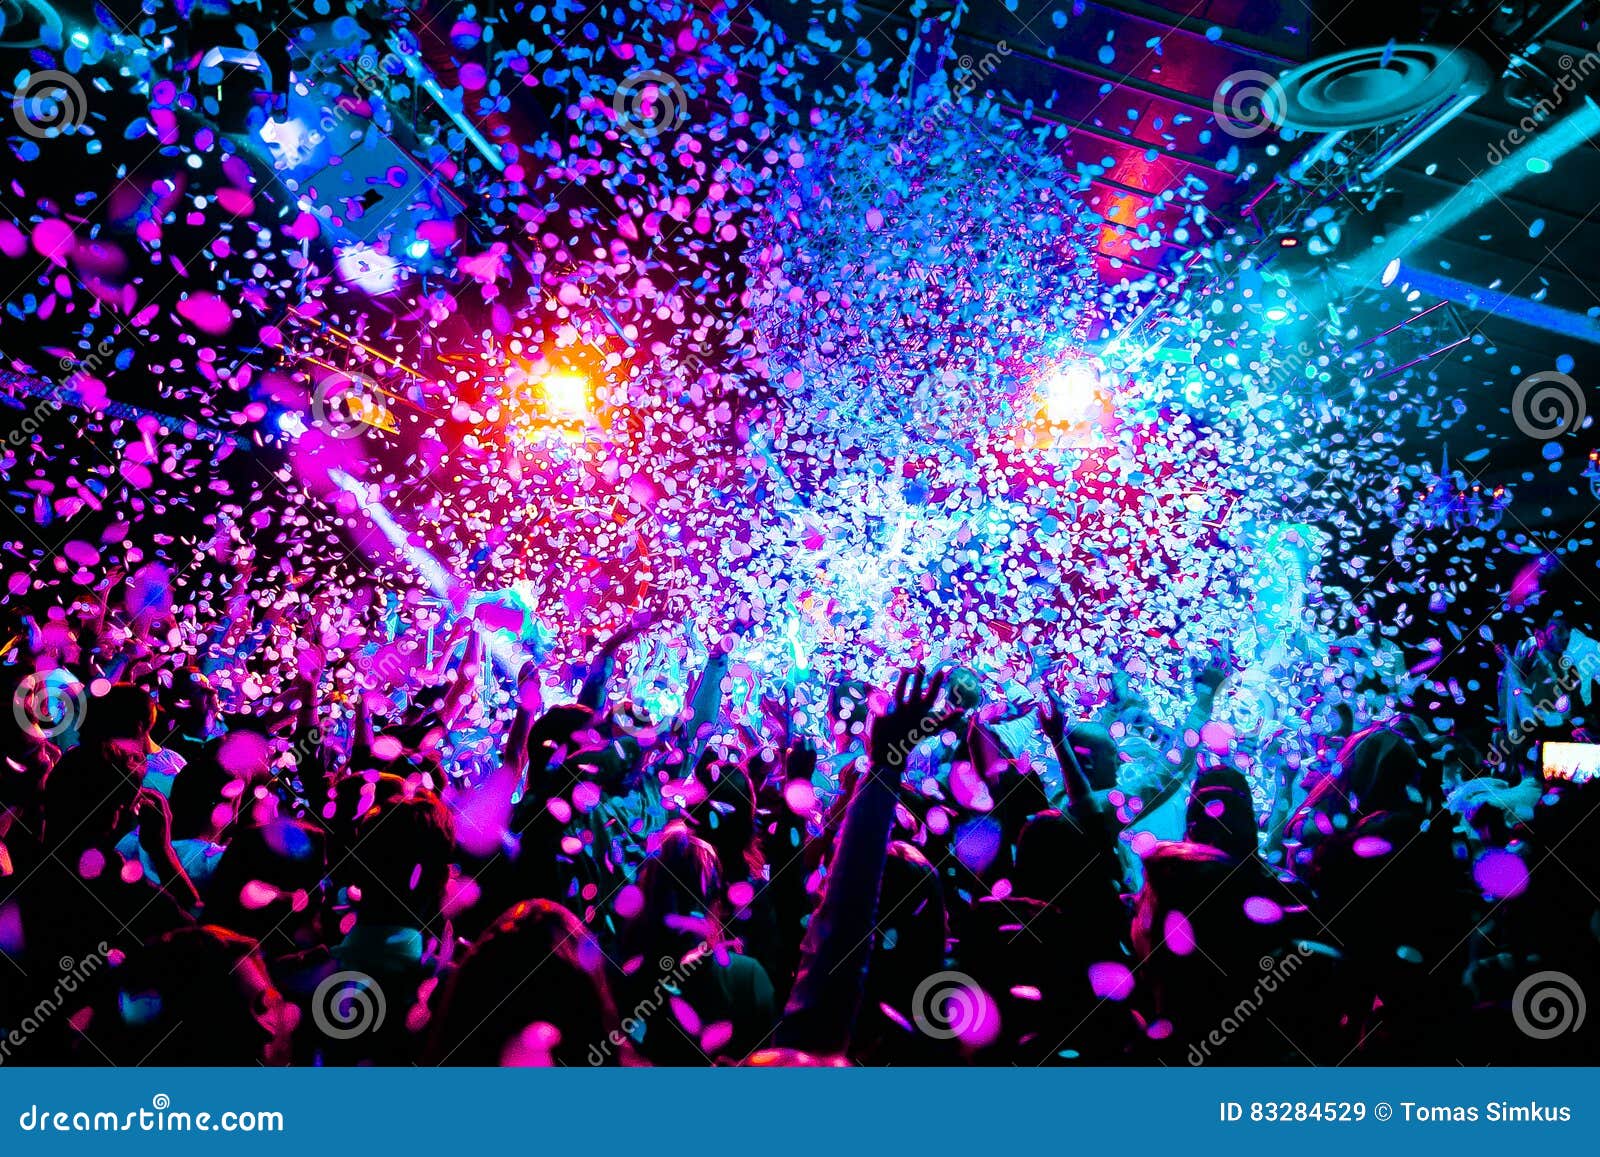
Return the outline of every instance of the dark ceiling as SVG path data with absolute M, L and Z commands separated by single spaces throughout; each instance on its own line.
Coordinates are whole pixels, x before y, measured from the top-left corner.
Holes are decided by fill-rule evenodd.
M 1101 222 L 1098 244 L 1100 277 L 1109 283 L 1145 279 L 1151 286 L 1153 326 L 1182 294 L 1228 291 L 1228 265 L 1246 254 L 1288 273 L 1308 317 L 1302 333 L 1329 362 L 1328 389 L 1392 391 L 1395 405 L 1415 411 L 1407 432 L 1409 460 L 1448 453 L 1452 469 L 1518 490 L 1510 518 L 1555 543 L 1584 528 L 1595 502 L 1574 468 L 1551 474 L 1549 444 L 1519 435 L 1508 413 L 1513 391 L 1528 374 L 1565 366 L 1591 401 L 1600 370 L 1595 321 L 1600 298 L 1590 284 L 1600 166 L 1593 139 L 1509 184 L 1491 158 L 1542 97 L 1561 104 L 1531 135 L 1536 140 L 1581 104 L 1600 73 L 1598 5 L 1551 0 L 1419 4 L 1373 0 L 1278 4 L 1256 0 L 974 0 L 961 6 L 949 58 L 986 63 L 981 86 L 1035 125 L 1060 126 L 1054 147 L 1088 173 L 1083 194 Z M 1383 135 L 1351 134 L 1341 161 L 1312 180 L 1298 179 L 1291 165 L 1319 142 L 1318 134 L 1271 131 L 1241 135 L 1221 130 L 1212 111 L 1220 89 L 1239 73 L 1279 74 L 1305 61 L 1356 48 L 1379 48 L 1392 40 L 1464 47 L 1484 60 L 1488 93 L 1378 179 L 1357 178 L 1363 151 L 1381 146 Z M 1472 204 L 1472 212 L 1406 251 L 1406 264 L 1509 297 L 1449 302 L 1402 279 L 1387 289 L 1349 270 L 1403 228 L 1453 204 Z M 914 73 L 930 68 L 918 24 L 955 15 L 948 0 L 883 0 L 850 8 L 880 58 L 898 62 Z M 1208 210 L 1232 236 L 1222 245 L 1172 229 L 1177 211 L 1163 201 L 1176 187 L 1203 183 Z M 838 14 L 836 2 L 777 0 L 762 7 L 799 42 L 818 15 Z M 50 341 L 13 326 L 0 339 L 5 354 L 48 367 Z M 749 7 L 694 0 L 701 10 L 735 18 L 731 36 L 749 33 Z M 461 5 L 433 2 L 416 8 L 418 22 L 444 28 Z M 852 70 L 813 39 L 823 57 L 822 80 L 842 87 Z M 1594 449 L 1585 428 L 1557 440 L 1569 462 Z M 62 192 L 81 187 L 83 173 L 62 173 Z M 5 49 L 5 74 L 15 73 L 21 54 Z M 132 0 L 113 0 L 109 8 L 137 17 Z M 10 20 L 29 0 L 0 0 Z M 836 23 L 842 52 L 856 44 Z

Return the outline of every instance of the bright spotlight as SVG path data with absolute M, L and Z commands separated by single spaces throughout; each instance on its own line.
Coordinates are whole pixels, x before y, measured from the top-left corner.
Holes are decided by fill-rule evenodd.
M 589 383 L 582 374 L 574 370 L 556 369 L 548 373 L 543 379 L 542 385 L 546 409 L 549 417 L 556 420 L 572 421 L 587 418 L 589 409 Z
M 1047 419 L 1052 423 L 1069 424 L 1085 421 L 1099 409 L 1101 384 L 1099 373 L 1090 362 L 1069 362 L 1057 368 L 1044 384 L 1044 392 Z
M 1384 268 L 1380 278 L 1381 287 L 1388 287 L 1397 279 L 1402 267 L 1402 260 L 1397 257 L 1388 262 Z

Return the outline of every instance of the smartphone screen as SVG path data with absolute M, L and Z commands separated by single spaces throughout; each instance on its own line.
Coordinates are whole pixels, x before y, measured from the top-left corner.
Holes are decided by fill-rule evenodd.
M 1546 741 L 1542 746 L 1542 764 L 1544 776 L 1548 779 L 1561 779 L 1581 782 L 1600 775 L 1600 744 Z

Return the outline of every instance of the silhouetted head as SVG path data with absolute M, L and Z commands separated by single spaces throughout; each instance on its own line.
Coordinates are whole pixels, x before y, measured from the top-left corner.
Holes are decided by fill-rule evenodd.
M 64 754 L 46 778 L 44 790 L 45 822 L 44 845 L 59 850 L 110 846 L 131 824 L 134 804 L 144 772 L 144 754 L 125 743 L 100 744 L 82 744 Z
M 1024 823 L 1018 838 L 1015 869 L 1012 880 L 1012 894 L 1066 907 L 1073 893 L 1112 888 L 1119 869 L 1115 857 L 1105 851 L 1103 835 L 1086 829 L 1085 822 L 1052 809 L 1035 814 Z
M 162 709 L 173 730 L 179 734 L 194 737 L 203 737 L 213 734 L 217 730 L 220 717 L 220 702 L 218 694 L 210 679 L 196 666 L 186 666 L 175 673 L 172 684 L 161 696 Z
M 869 998 L 901 1005 L 910 994 L 908 990 L 942 967 L 948 933 L 947 913 L 939 874 L 922 852 L 910 843 L 899 841 L 891 843 L 883 874 L 873 952 L 869 964 Z
M 374 807 L 357 821 L 351 858 L 355 866 L 353 877 L 360 887 L 359 916 L 364 923 L 389 924 L 428 929 L 434 925 L 440 915 L 454 850 L 453 817 L 440 799 L 430 791 L 417 791 L 413 796 Z
M 1230 767 L 1218 767 L 1198 775 L 1191 788 L 1186 817 L 1186 840 L 1218 849 L 1237 859 L 1255 854 L 1259 847 L 1257 821 L 1248 782 L 1240 772 Z
M 1373 726 L 1352 736 L 1338 753 L 1338 789 L 1351 813 L 1365 815 L 1380 811 L 1408 810 L 1435 806 L 1440 790 L 1436 771 L 1432 774 L 1412 743 L 1397 727 Z
M 759 854 L 754 851 L 756 806 L 755 790 L 749 774 L 737 763 L 721 758 L 702 763 L 697 772 L 697 779 L 705 794 L 688 812 L 695 833 L 716 848 L 724 879 L 731 881 L 744 879 L 758 866 Z
M 657 845 L 641 866 L 635 883 L 642 897 L 638 912 L 625 923 L 621 937 L 624 969 L 637 958 L 651 963 L 664 954 L 681 955 L 702 944 L 716 944 L 721 938 L 720 920 L 722 879 L 716 850 L 707 842 L 695 836 L 683 822 L 672 823 L 663 831 Z
M 153 749 L 150 738 L 156 719 L 156 704 L 149 692 L 139 685 L 124 682 L 114 684 L 101 696 L 90 696 L 85 703 L 84 715 L 78 730 L 80 744 L 84 746 L 109 742 L 127 742 L 146 752 Z
M 266 824 L 236 829 L 205 888 L 206 916 L 211 922 L 260 940 L 268 951 L 276 956 L 301 949 L 321 906 L 325 867 L 323 834 L 310 824 L 280 818 Z
M 116 1041 L 114 1048 L 128 1063 L 156 1065 L 246 1066 L 289 1063 L 289 1038 L 296 1017 L 270 979 L 255 941 L 222 928 L 210 925 L 177 929 L 132 952 L 117 974 L 115 1030 L 105 1035 Z
M 434 1029 L 431 1051 L 432 1063 L 459 1065 L 528 1065 L 613 1066 L 631 1056 L 604 973 L 604 955 L 584 926 L 570 911 L 548 900 L 528 900 L 509 909 L 473 944 L 446 988 Z

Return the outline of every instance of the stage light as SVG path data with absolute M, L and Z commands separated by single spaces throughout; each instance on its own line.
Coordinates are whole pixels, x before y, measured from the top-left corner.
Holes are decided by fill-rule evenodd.
M 1380 285 L 1387 288 L 1396 280 L 1402 267 L 1401 259 L 1397 257 L 1388 262 L 1383 271 L 1380 278 Z
M 582 420 L 588 416 L 589 404 L 589 382 L 580 372 L 567 369 L 554 369 L 541 380 L 547 414 L 552 419 L 568 421 Z
M 1094 414 L 1100 403 L 1100 377 L 1094 366 L 1087 362 L 1069 362 L 1057 368 L 1044 384 L 1044 392 L 1047 419 L 1053 423 L 1070 424 L 1084 421 Z
M 337 252 L 335 260 L 336 271 L 345 282 L 376 296 L 393 292 L 399 286 L 403 273 L 402 267 L 392 256 L 368 245 L 357 243 Z
M 261 140 L 269 146 L 269 151 L 276 167 L 286 170 L 298 169 L 309 162 L 322 138 L 303 121 L 297 118 L 290 118 L 280 121 L 268 120 L 261 128 L 258 134 Z

